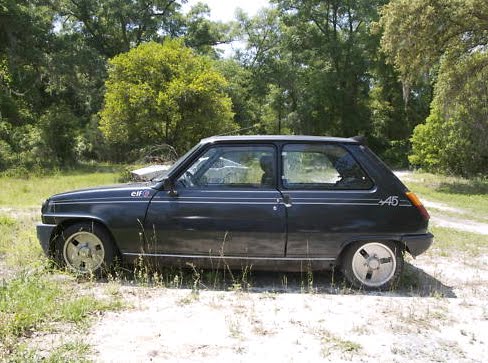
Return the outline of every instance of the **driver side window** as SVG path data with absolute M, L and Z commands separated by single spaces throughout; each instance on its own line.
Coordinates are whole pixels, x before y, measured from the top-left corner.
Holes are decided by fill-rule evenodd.
M 225 188 L 240 187 L 263 188 L 274 188 L 276 184 L 276 155 L 274 147 L 270 146 L 254 145 L 244 145 L 242 146 L 215 146 L 210 148 L 201 156 L 182 174 L 178 180 L 178 184 L 187 188 Z

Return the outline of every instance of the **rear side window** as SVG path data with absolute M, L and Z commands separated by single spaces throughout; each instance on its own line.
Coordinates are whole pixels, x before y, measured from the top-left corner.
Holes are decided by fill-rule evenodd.
M 283 165 L 283 173 L 282 178 L 284 187 L 290 189 L 309 189 L 354 190 L 364 190 L 372 188 L 373 184 L 371 180 L 365 173 L 349 152 L 343 147 L 339 145 L 325 144 L 286 144 L 283 149 L 282 159 Z

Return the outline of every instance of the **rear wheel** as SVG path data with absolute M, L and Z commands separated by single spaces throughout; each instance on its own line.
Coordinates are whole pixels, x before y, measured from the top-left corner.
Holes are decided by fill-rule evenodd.
M 342 271 L 346 278 L 354 287 L 361 288 L 368 290 L 384 290 L 393 288 L 403 269 L 403 252 L 399 245 L 393 242 L 387 241 L 380 242 L 357 242 L 349 246 L 342 259 Z
M 62 265 L 79 274 L 100 274 L 103 270 L 112 265 L 114 258 L 114 249 L 111 237 L 104 227 L 92 222 L 80 222 L 75 224 L 68 226 L 56 240 L 55 251 L 56 260 Z

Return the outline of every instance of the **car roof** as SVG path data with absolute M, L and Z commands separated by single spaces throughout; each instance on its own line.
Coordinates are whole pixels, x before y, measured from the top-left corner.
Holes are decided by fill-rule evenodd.
M 264 141 L 284 141 L 317 142 L 326 142 L 341 143 L 360 144 L 357 140 L 350 138 L 345 138 L 322 136 L 291 135 L 241 135 L 237 136 L 214 136 L 202 139 L 201 142 L 202 144 L 218 142 L 236 142 L 243 141 L 241 142 Z

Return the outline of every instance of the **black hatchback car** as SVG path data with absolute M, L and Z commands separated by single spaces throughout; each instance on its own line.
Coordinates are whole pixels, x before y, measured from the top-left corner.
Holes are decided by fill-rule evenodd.
M 404 251 L 416 256 L 428 249 L 434 237 L 428 231 L 429 215 L 419 200 L 372 151 L 354 139 L 304 136 L 229 136 L 204 139 L 184 155 L 163 175 L 147 183 L 127 184 L 68 192 L 50 197 L 42 206 L 42 223 L 37 228 L 38 237 L 45 252 L 59 262 L 80 273 L 98 272 L 113 263 L 115 256 L 129 262 L 141 257 L 155 258 L 164 265 L 178 265 L 189 263 L 205 268 L 221 267 L 292 271 L 340 268 L 349 282 L 354 286 L 367 289 L 384 289 L 392 286 L 402 271 Z

